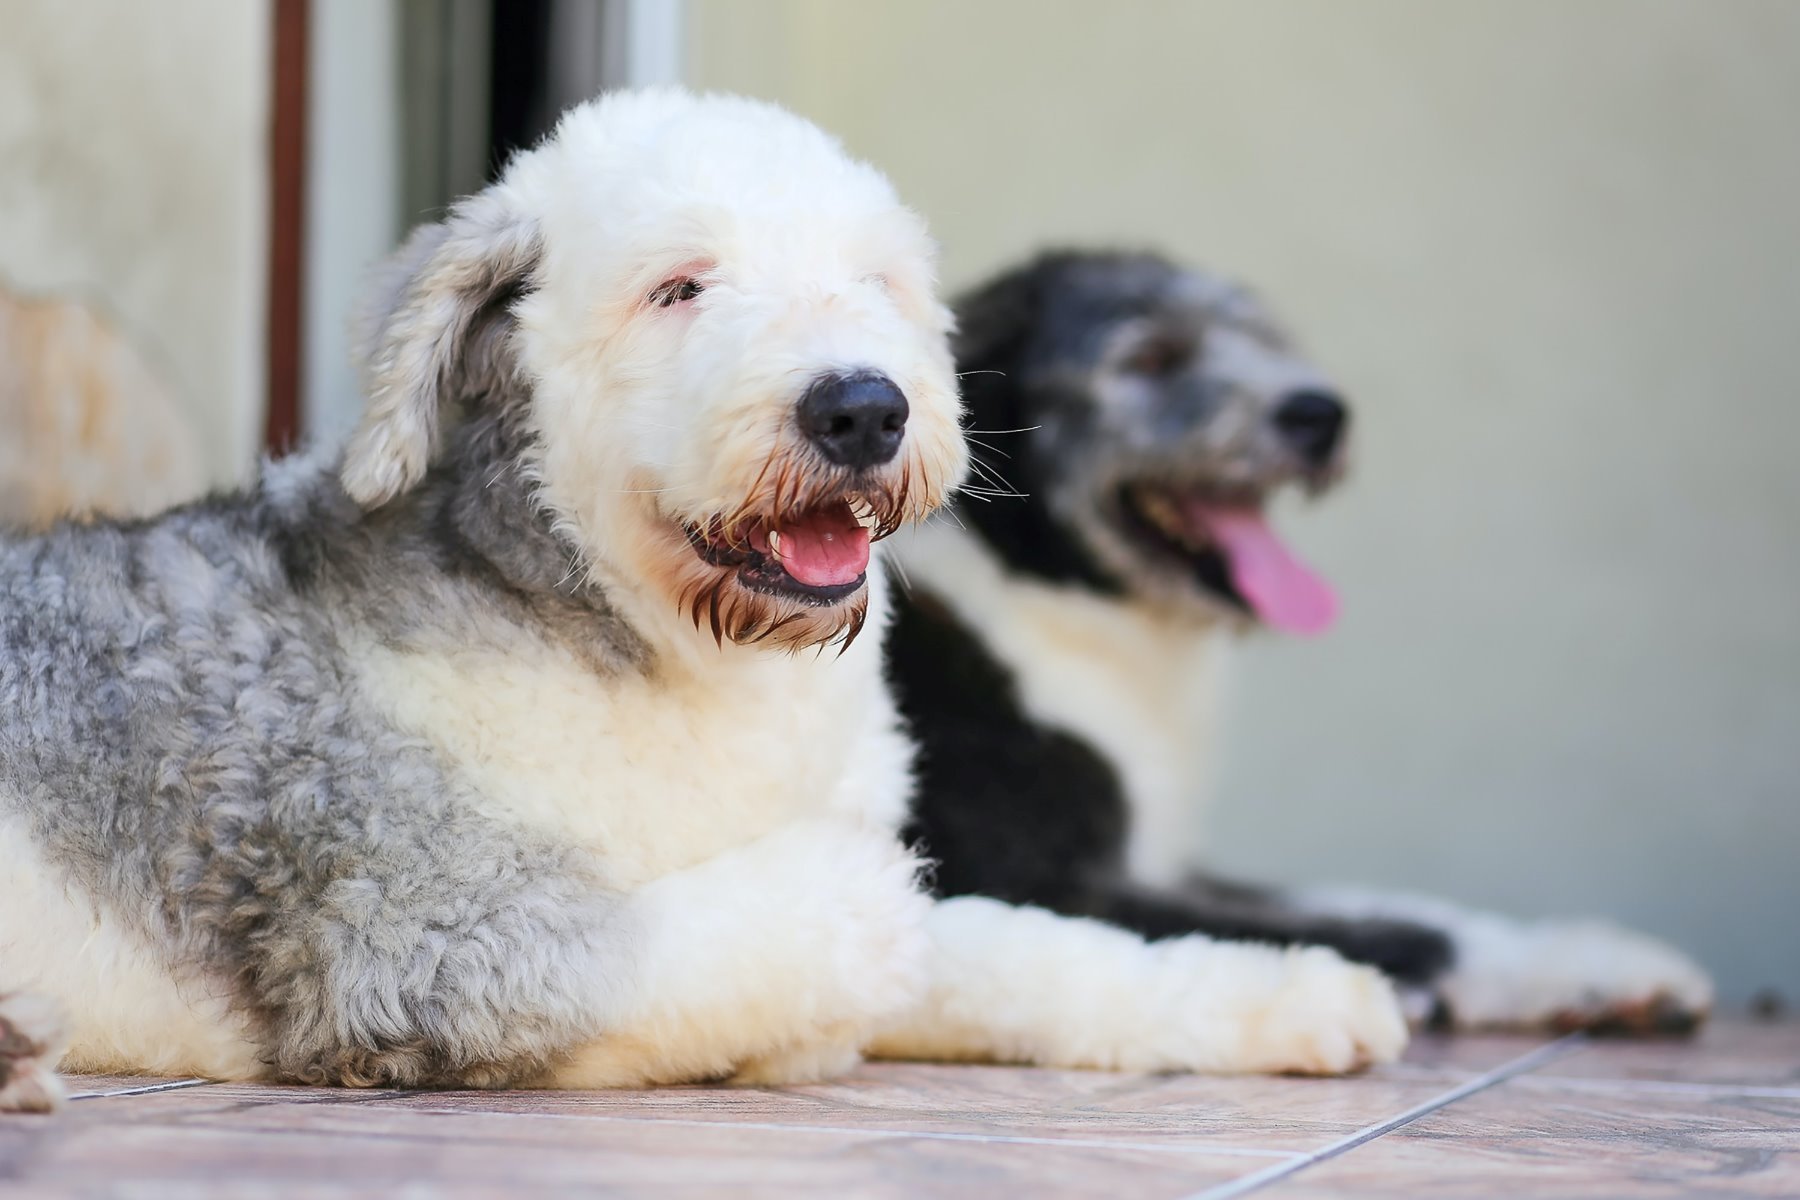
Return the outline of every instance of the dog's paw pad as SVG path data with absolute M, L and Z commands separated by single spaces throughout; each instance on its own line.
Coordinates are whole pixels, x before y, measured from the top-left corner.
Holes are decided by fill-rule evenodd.
M 1620 1037 L 1684 1037 L 1693 1035 L 1708 1018 L 1709 1007 L 1692 1005 L 1668 992 L 1658 992 L 1646 998 L 1610 1002 L 1586 1009 L 1565 1009 L 1552 1016 L 1548 1024 L 1558 1032 L 1586 1032 L 1597 1036 Z
M 47 1112 L 61 1105 L 64 1095 L 55 1067 L 61 1056 L 62 1034 L 53 1006 L 39 997 L 16 994 L 0 997 L 0 1112 Z

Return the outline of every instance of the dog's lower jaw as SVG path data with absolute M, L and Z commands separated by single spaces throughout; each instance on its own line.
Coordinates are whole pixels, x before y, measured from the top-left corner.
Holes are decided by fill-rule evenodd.
M 590 555 L 585 570 L 628 624 L 660 655 L 670 656 L 694 669 L 712 669 L 721 649 L 795 653 L 835 644 L 847 650 L 872 616 L 879 616 L 883 584 L 878 561 L 871 561 L 860 583 L 832 599 L 762 592 L 740 577 L 743 561 L 714 562 L 698 552 L 689 523 L 664 517 L 647 506 L 627 520 L 614 521 L 602 529 L 597 540 L 608 551 Z

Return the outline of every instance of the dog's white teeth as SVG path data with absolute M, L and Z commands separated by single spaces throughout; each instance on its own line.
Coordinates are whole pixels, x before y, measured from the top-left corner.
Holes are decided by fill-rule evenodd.
M 780 541 L 781 543 L 781 537 L 778 531 L 772 528 L 767 531 L 767 539 L 771 550 L 774 555 L 779 557 L 781 552 Z
M 865 528 L 873 528 L 876 523 L 876 515 L 873 505 L 865 499 L 859 497 L 849 502 L 853 516 L 857 523 Z
M 1185 519 L 1173 499 L 1159 492 L 1151 492 L 1140 495 L 1139 509 L 1165 536 L 1185 549 L 1198 552 L 1207 548 L 1207 541 L 1202 537 L 1198 536 Z
M 1157 494 L 1152 494 L 1143 503 L 1147 515 L 1167 533 L 1180 533 L 1183 524 L 1171 501 L 1167 497 Z

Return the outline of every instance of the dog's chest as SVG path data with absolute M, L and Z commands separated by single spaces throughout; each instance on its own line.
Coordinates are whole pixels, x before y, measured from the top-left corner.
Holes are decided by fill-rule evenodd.
M 1013 677 L 1024 713 L 1036 722 L 1075 735 L 1108 760 L 1118 774 L 1128 811 L 1127 872 L 1146 883 L 1173 884 L 1189 870 L 1198 854 L 1204 806 L 1213 782 L 1218 701 L 1227 647 L 1223 638 L 1203 627 L 1078 589 L 1041 584 L 1008 575 L 969 536 L 937 526 L 909 540 L 903 555 L 909 576 L 944 599 Z
M 893 827 L 902 818 L 909 751 L 869 665 L 857 662 L 725 654 L 716 672 L 597 675 L 543 643 L 523 635 L 512 646 L 445 653 L 398 652 L 369 646 L 359 656 L 363 690 L 389 720 L 434 744 L 476 794 L 475 803 L 489 813 L 590 847 L 602 857 L 611 883 L 626 889 L 709 858 L 796 820 L 832 812 Z
M 1213 781 L 1216 704 L 1222 647 L 1214 640 L 1116 605 L 1071 605 L 1064 599 L 1041 604 L 1024 597 L 1009 606 L 1008 619 L 983 632 L 1014 673 L 1021 701 L 1033 719 L 1079 736 L 1109 760 L 1121 778 L 1128 808 L 1127 867 L 1130 876 L 1152 884 L 1173 884 L 1190 868 L 1199 844 L 1201 811 Z

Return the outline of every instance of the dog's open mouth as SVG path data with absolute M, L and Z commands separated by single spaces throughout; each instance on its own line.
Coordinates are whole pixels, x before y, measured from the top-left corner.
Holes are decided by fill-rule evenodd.
M 1120 503 L 1128 525 L 1141 541 L 1185 564 L 1200 586 L 1229 604 L 1253 614 L 1272 628 L 1295 633 L 1320 633 L 1336 619 L 1337 599 L 1330 585 L 1292 553 L 1270 527 L 1262 511 L 1260 497 L 1225 495 L 1199 488 L 1134 484 L 1121 488 Z
M 821 605 L 834 604 L 855 594 L 865 583 L 875 521 L 869 505 L 855 497 L 828 501 L 776 519 L 748 519 L 728 531 L 722 519 L 716 518 L 706 528 L 689 524 L 686 532 L 697 555 L 713 566 L 736 569 L 738 583 L 752 590 Z

